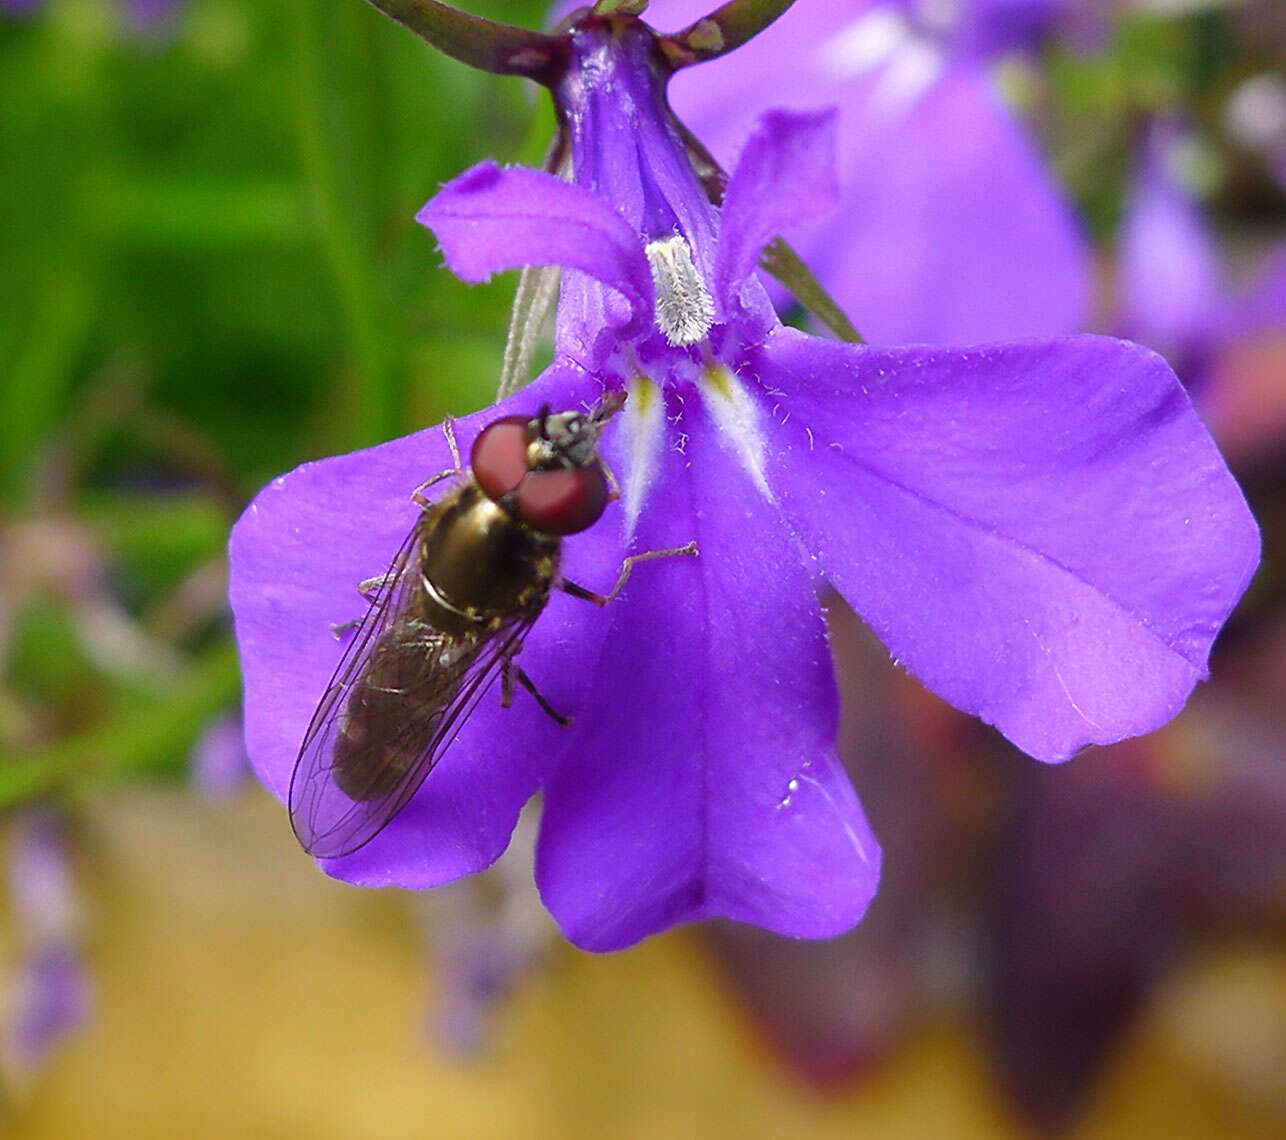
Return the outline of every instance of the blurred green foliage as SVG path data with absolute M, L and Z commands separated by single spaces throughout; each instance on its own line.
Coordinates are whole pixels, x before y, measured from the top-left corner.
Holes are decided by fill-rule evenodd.
M 1075 198 L 1091 235 L 1100 242 L 1110 243 L 1119 224 L 1142 131 L 1151 116 L 1178 115 L 1200 133 L 1209 172 L 1201 189 L 1226 214 L 1244 214 L 1257 197 L 1277 201 L 1278 193 L 1260 164 L 1251 159 L 1252 178 L 1248 184 L 1225 179 L 1226 167 L 1240 158 L 1223 135 L 1221 113 L 1232 88 L 1247 76 L 1279 68 L 1277 40 L 1270 34 L 1257 41 L 1246 32 L 1255 19 L 1245 9 L 1273 6 L 1256 0 L 1239 10 L 1237 4 L 1211 3 L 1186 8 L 1121 4 L 1109 20 L 1110 6 L 1085 4 L 1086 11 L 1098 11 L 1104 22 L 1084 43 L 1076 37 L 1053 38 L 1046 46 L 1035 91 L 1019 101 L 1028 103 L 1056 173 Z
M 511 282 L 470 289 L 442 271 L 433 238 L 412 219 L 439 183 L 485 156 L 538 163 L 552 129 L 552 115 L 531 90 L 450 63 L 359 0 L 196 0 L 166 30 L 141 34 L 106 0 L 58 0 L 31 17 L 0 22 L 0 520 L 3 524 L 4 699 L 0 706 L 0 804 L 121 771 L 178 771 L 203 721 L 235 700 L 238 676 L 218 579 L 229 526 L 259 484 L 304 460 L 380 441 L 489 402 L 501 356 Z M 84 627 L 114 600 L 151 648 L 178 653 L 179 672 L 140 668 L 135 645 L 104 662 Z M 536 25 L 544 16 L 540 2 L 477 4 L 478 11 Z

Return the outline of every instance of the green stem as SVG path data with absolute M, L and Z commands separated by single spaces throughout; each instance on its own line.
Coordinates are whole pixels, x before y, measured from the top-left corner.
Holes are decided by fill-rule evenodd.
M 73 379 L 75 364 L 91 330 L 94 316 L 93 291 L 87 275 L 65 265 L 60 252 L 55 250 L 51 269 L 32 316 L 29 335 L 0 392 L 0 432 L 5 440 L 2 459 L 5 487 L 15 502 L 29 499 L 34 489 L 31 460 L 34 453 L 45 444 L 60 412 L 66 392 Z
M 783 238 L 778 237 L 763 250 L 760 259 L 760 266 L 775 277 L 788 288 L 804 309 L 813 314 L 842 341 L 861 344 L 866 342 L 842 308 L 826 290 L 805 262 Z
M 807 265 L 787 242 L 779 236 L 763 249 L 759 265 L 787 287 L 804 308 L 815 316 L 841 340 L 851 343 L 865 343 L 864 339 L 837 301 L 829 294 Z M 671 122 L 683 139 L 689 159 L 711 203 L 721 208 L 728 182 L 727 174 L 702 143 L 682 122 L 672 115 Z

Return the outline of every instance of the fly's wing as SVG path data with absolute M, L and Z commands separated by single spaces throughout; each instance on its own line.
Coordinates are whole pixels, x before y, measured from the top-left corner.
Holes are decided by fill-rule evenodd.
M 345 810 L 337 799 L 347 800 L 333 783 L 332 760 L 334 741 L 340 729 L 348 696 L 367 672 L 375 649 L 383 636 L 405 611 L 409 591 L 415 583 L 416 546 L 420 527 L 417 522 L 400 546 L 339 662 L 307 728 L 291 778 L 288 799 L 292 828 L 304 849 L 313 853 L 314 845 L 340 821 L 337 811 Z
M 393 561 L 390 572 L 340 663 L 306 733 L 292 778 L 289 797 L 292 826 L 304 849 L 317 858 L 334 858 L 355 852 L 376 836 L 412 797 L 452 741 L 507 656 L 515 652 L 538 614 L 520 614 L 482 640 L 463 642 L 407 621 L 407 603 L 413 591 L 421 589 L 414 531 Z M 391 646 L 414 663 L 413 676 L 405 686 L 382 686 L 371 678 L 379 655 Z M 353 699 L 363 700 L 361 742 L 342 741 Z M 336 748 L 345 747 L 342 766 Z

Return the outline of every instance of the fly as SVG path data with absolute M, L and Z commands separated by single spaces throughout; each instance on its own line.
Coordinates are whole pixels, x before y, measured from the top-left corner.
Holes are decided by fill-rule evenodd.
M 619 492 L 598 450 L 599 436 L 626 399 L 620 392 L 606 394 L 593 410 L 504 417 L 486 426 L 473 443 L 468 473 L 464 470 L 449 419 L 445 428 L 456 467 L 429 480 L 413 494 L 422 512 L 384 575 L 360 586 L 370 603 L 309 724 L 292 774 L 289 803 L 292 828 L 305 850 L 319 859 L 352 854 L 375 837 L 408 802 L 443 755 L 498 672 L 504 708 L 511 705 L 515 683 L 527 690 L 547 714 L 565 726 L 571 721 L 554 710 L 514 659 L 555 588 L 602 606 L 618 596 L 637 561 L 697 553 L 696 544 L 627 556 L 611 592 L 599 595 L 562 577 L 559 570 L 562 538 L 592 526 Z M 436 503 L 424 497 L 427 487 L 454 474 L 462 480 Z

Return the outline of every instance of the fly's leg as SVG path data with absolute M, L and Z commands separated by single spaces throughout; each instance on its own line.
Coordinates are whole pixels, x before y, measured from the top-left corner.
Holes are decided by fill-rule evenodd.
M 530 678 L 513 660 L 513 653 L 505 656 L 502 665 L 502 707 L 507 709 L 512 707 L 515 680 L 532 695 L 542 710 L 562 727 L 569 727 L 573 718 L 558 713 L 543 696 Z
M 570 595 L 603 607 L 615 599 L 620 593 L 628 581 L 635 565 L 640 562 L 666 557 L 687 556 L 695 557 L 699 553 L 696 541 L 693 541 L 682 547 L 655 550 L 629 556 L 623 561 L 617 582 L 608 594 L 602 594 L 588 589 L 566 579 L 561 579 L 558 584 L 561 589 Z
M 395 579 L 396 575 L 388 573 L 362 581 L 358 587 L 358 592 L 366 601 L 372 601 L 381 589 Z
M 614 502 L 620 499 L 621 493 L 619 483 L 612 469 L 605 459 L 599 458 L 600 465 L 607 479 L 609 487 L 608 503 Z
M 387 573 L 379 576 L 364 580 L 358 585 L 358 592 L 363 599 L 368 602 L 373 602 L 381 589 L 395 580 L 396 575 Z M 345 634 L 359 625 L 362 619 L 358 618 L 341 623 L 331 623 L 331 630 L 337 640 L 341 639 Z
M 554 709 L 539 691 L 534 683 L 521 667 L 513 665 L 511 660 L 511 669 L 519 684 L 530 693 L 543 711 L 562 727 L 569 727 L 572 723 L 572 717 L 561 714 Z
M 447 478 L 463 474 L 463 467 L 461 457 L 454 430 L 454 419 L 448 415 L 443 421 L 443 428 L 453 460 L 454 466 L 438 473 L 421 483 L 412 493 L 412 499 L 419 507 L 426 508 L 432 504 L 424 494 L 430 487 Z

